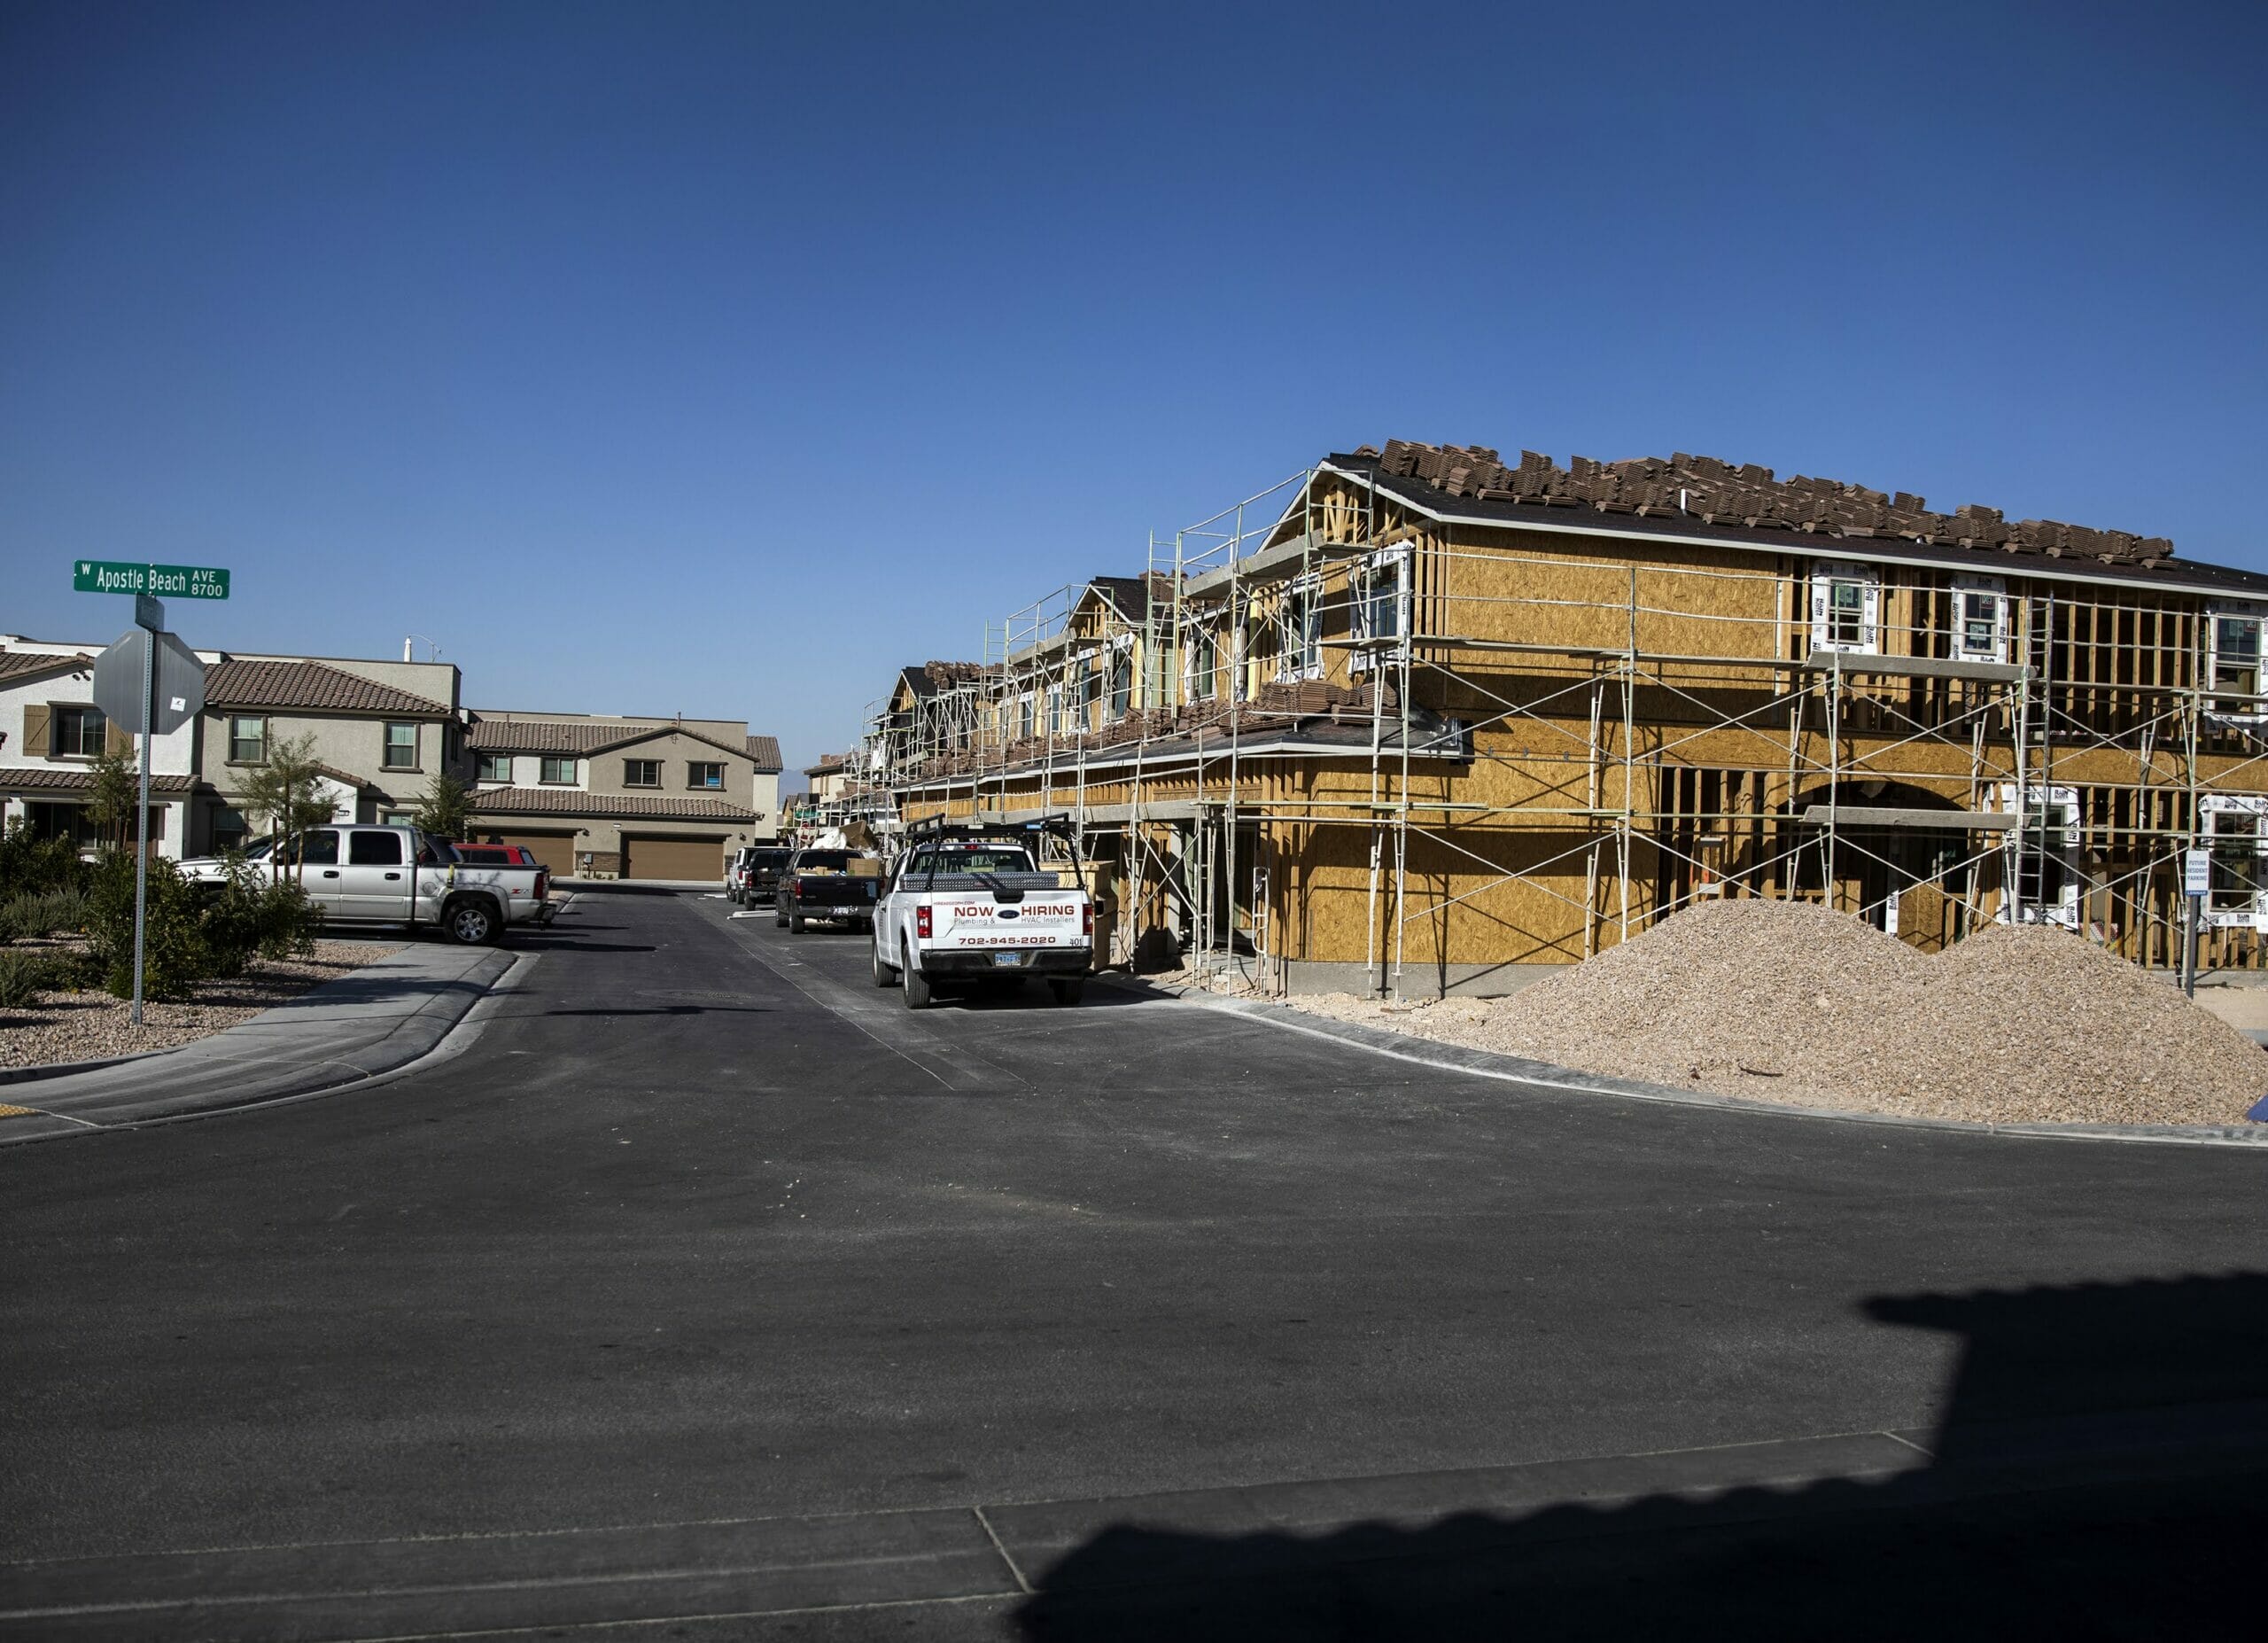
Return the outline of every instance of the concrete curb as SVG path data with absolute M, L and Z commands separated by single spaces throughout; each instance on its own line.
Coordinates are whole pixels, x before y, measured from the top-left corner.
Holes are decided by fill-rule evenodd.
M 1247 1016 L 1283 1030 L 1351 1044 L 1387 1057 L 1445 1071 L 1568 1092 L 1783 1118 L 1821 1120 L 1984 1136 L 2268 1149 L 2268 1124 L 2218 1126 L 2060 1125 L 2048 1123 L 1997 1124 L 1791 1105 L 1688 1091 L 1600 1076 L 1516 1056 L 1431 1040 L 1310 1014 L 1267 1001 L 1222 997 L 1192 987 L 1158 987 L 1134 978 L 1105 975 L 1096 978 L 1111 985 Z
M 131 1130 L 335 1094 L 383 1082 L 463 1053 L 501 995 L 515 988 L 540 954 L 448 948 L 407 951 L 315 988 L 237 1026 L 178 1048 L 138 1055 L 49 1079 L 37 1087 L 42 1104 L 0 1123 L 0 1147 L 28 1144 L 67 1135 Z
M 97 1071 L 172 1053 L 169 1049 L 130 1053 L 125 1055 L 0 1070 L 0 1087 L 19 1084 L 35 1082 Z

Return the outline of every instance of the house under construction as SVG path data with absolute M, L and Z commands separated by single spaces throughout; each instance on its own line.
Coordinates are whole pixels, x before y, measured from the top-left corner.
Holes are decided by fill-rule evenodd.
M 1701 897 L 1767 896 L 1832 904 L 1932 951 L 1989 920 L 2057 923 L 2148 965 L 2174 963 L 2182 937 L 2182 851 L 2211 849 L 2203 963 L 2256 968 L 2268 922 L 2268 703 L 2260 677 L 2268 576 L 2181 560 L 2164 540 L 1925 505 L 1923 499 L 1685 456 L 1610 463 L 1395 442 L 1333 456 L 1200 524 L 1152 541 L 1143 574 L 1078 582 L 989 628 L 980 659 L 905 669 L 874 712 L 855 785 L 867 811 L 885 820 L 1070 813 L 1079 825 L 1115 957 L 1235 969 L 1273 989 L 1424 995 L 1507 992 L 1546 966 L 1580 961 Z

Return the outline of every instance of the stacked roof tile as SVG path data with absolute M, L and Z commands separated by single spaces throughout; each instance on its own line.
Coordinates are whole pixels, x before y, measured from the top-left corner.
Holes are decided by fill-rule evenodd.
M 1411 478 L 1460 498 L 1647 516 L 1690 515 L 1713 525 L 1736 525 L 1751 529 L 1899 538 L 1936 544 L 2152 566 L 2174 556 L 2170 540 L 2036 519 L 2008 523 L 1998 510 L 1967 504 L 1949 514 L 1930 510 L 1919 494 L 1884 493 L 1832 479 L 1798 476 L 1782 482 L 1770 469 L 1684 454 L 1607 463 L 1576 456 L 1565 469 L 1537 452 L 1523 451 L 1518 465 L 1506 465 L 1495 449 L 1389 440 L 1382 452 L 1367 445 L 1353 454 L 1391 475 Z

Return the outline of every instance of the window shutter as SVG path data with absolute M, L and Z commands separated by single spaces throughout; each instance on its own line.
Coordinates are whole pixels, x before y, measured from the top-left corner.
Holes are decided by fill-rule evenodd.
M 24 732 L 23 747 L 27 756 L 53 757 L 56 751 L 53 742 L 52 709 L 46 705 L 27 705 L 24 712 Z
M 126 732 L 114 721 L 105 721 L 105 752 L 112 755 L 128 755 L 133 751 L 134 739 L 132 735 Z

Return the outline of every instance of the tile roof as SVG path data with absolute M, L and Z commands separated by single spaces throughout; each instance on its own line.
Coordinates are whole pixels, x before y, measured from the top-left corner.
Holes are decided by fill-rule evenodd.
M 694 797 L 594 794 L 576 789 L 495 789 L 478 791 L 470 796 L 474 813 L 484 815 L 542 814 L 612 819 L 691 820 L 745 822 L 756 821 L 756 812 L 719 800 Z
M 0 650 L 0 679 L 27 676 L 53 671 L 82 671 L 91 666 L 94 658 L 87 653 L 61 655 Z
M 466 747 L 475 751 L 589 754 L 606 751 L 659 735 L 678 733 L 720 750 L 753 759 L 760 769 L 776 773 L 781 767 L 781 754 L 776 737 L 745 734 L 739 747 L 674 721 L 555 721 L 520 720 L 505 715 L 482 715 L 477 710 L 467 731 Z
M 0 792 L 79 792 L 91 790 L 93 775 L 86 768 L 68 766 L 0 768 Z M 193 775 L 155 774 L 151 779 L 151 792 L 177 797 L 196 790 L 199 784 Z
M 467 730 L 466 747 L 477 751 L 536 753 L 584 753 L 621 741 L 624 737 L 643 736 L 669 727 L 643 723 L 533 720 L 476 714 Z
M 314 661 L 288 662 L 228 658 L 207 668 L 206 680 L 208 707 L 252 707 L 402 713 L 427 717 L 449 717 L 452 711 L 444 705 Z
M 2037 519 L 2008 523 L 1998 510 L 1970 504 L 1948 514 L 1930 510 L 1919 494 L 1883 493 L 1837 480 L 1798 476 L 1782 482 L 1770 469 L 1686 454 L 1610 462 L 1573 456 L 1565 469 L 1534 451 L 1523 451 L 1517 466 L 1507 466 L 1495 449 L 1389 440 L 1382 452 L 1368 446 L 1333 462 L 1371 463 L 1384 474 L 1410 479 L 1450 495 L 1483 502 L 1577 509 L 1608 514 L 1685 518 L 1775 533 L 1892 538 L 1929 544 L 2150 566 L 2174 557 L 2170 540 Z

